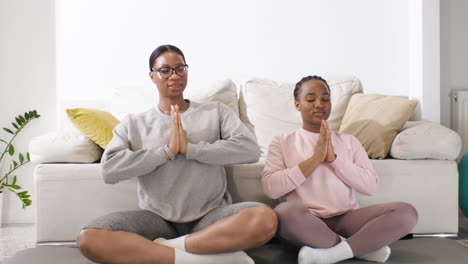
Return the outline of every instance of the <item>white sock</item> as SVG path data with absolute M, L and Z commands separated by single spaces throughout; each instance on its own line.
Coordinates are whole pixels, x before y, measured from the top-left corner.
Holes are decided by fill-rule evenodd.
M 173 239 L 167 240 L 166 239 L 161 237 L 154 240 L 154 242 L 156 242 L 160 244 L 178 249 L 184 251 L 186 251 L 185 246 L 185 240 L 187 236 L 188 235 L 183 235 L 185 236 L 178 237 Z
M 244 251 L 240 251 L 229 253 L 207 254 L 194 254 L 183 251 L 175 248 L 175 264 L 221 264 L 219 263 L 228 264 L 255 264 L 252 258 L 249 257 Z
M 306 246 L 302 247 L 298 255 L 298 264 L 323 264 L 336 263 L 353 257 L 353 253 L 350 247 L 346 241 L 343 241 L 338 244 L 330 248 L 313 248 Z
M 370 252 L 362 255 L 356 256 L 356 258 L 365 260 L 370 261 L 385 263 L 388 259 L 391 253 L 391 251 L 390 247 L 386 246 L 380 248 Z
M 380 248 L 362 255 L 356 256 L 354 258 L 377 262 L 384 263 L 387 261 L 391 253 L 391 249 L 387 246 L 385 246 Z M 344 237 L 340 236 L 340 239 L 343 241 L 347 240 Z

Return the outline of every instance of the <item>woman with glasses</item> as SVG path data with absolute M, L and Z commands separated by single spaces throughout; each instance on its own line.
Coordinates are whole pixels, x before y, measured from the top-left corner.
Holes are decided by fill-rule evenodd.
M 267 196 L 283 201 L 274 209 L 278 216 L 278 234 L 287 245 L 292 245 L 297 248 L 302 247 L 298 256 L 298 264 L 325 263 L 334 263 L 354 257 L 370 261 L 385 262 L 390 254 L 390 248 L 387 246 L 408 234 L 417 223 L 417 213 L 414 207 L 406 203 L 398 202 L 374 205 L 359 208 L 354 192 L 369 195 L 376 194 L 378 185 L 378 177 L 366 152 L 358 140 L 353 136 L 330 131 L 327 121 L 331 111 L 330 89 L 326 81 L 318 76 L 308 76 L 301 79 L 296 85 L 294 91 L 295 107 L 301 114 L 303 122 L 302 128 L 276 136 L 270 145 L 262 175 L 263 189 Z
M 259 159 L 260 151 L 253 135 L 227 106 L 217 102 L 202 104 L 185 99 L 183 93 L 187 83 L 188 66 L 181 50 L 171 45 L 164 45 L 155 49 L 151 55 L 149 65 L 150 71 L 149 76 L 159 91 L 159 105 L 143 113 L 128 115 L 114 130 L 114 137 L 105 150 L 101 162 L 101 168 L 104 181 L 111 184 L 136 177 L 138 181 L 138 194 L 140 210 L 113 213 L 96 219 L 84 227 L 78 236 L 78 245 L 82 253 L 91 260 L 101 263 L 126 263 L 130 264 L 145 263 L 255 263 L 243 250 L 260 246 L 265 243 L 275 234 L 277 221 L 274 211 L 265 205 L 254 202 L 232 203 L 228 192 L 224 165 L 255 162 Z

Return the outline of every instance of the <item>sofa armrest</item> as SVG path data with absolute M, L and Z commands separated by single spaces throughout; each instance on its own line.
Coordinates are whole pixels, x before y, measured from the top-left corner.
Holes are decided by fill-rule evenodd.
M 400 159 L 427 159 L 450 160 L 456 160 L 460 154 L 461 148 L 461 138 L 457 133 L 437 123 L 426 121 L 408 121 L 394 140 L 391 147 L 390 154 L 393 158 Z

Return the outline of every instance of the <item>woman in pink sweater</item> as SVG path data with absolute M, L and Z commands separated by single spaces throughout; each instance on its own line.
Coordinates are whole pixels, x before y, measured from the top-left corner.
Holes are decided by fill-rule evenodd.
M 275 209 L 279 219 L 278 235 L 291 244 L 301 248 L 298 256 L 299 264 L 324 263 L 334 263 L 354 257 L 371 261 L 385 262 L 391 253 L 388 245 L 407 235 L 417 223 L 417 213 L 414 207 L 407 203 L 397 202 L 367 206 L 360 209 L 355 196 L 355 191 L 368 196 L 376 194 L 378 185 L 378 177 L 363 147 L 355 137 L 330 130 L 326 121 L 331 112 L 330 90 L 326 81 L 318 76 L 307 76 L 297 83 L 294 92 L 296 110 L 301 112 L 303 123 L 302 128 L 276 136 L 271 143 L 262 175 L 263 188 L 267 196 L 282 201 Z

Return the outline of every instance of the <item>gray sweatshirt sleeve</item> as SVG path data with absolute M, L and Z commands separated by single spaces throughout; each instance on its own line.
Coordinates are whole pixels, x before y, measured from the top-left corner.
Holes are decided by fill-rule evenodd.
M 128 135 L 130 119 L 128 116 L 118 125 L 114 128 L 113 133 L 114 135 L 104 152 L 101 161 L 101 172 L 105 183 L 112 184 L 135 177 L 145 175 L 155 170 L 159 166 L 167 162 L 164 152 L 161 147 L 156 147 L 134 151 L 130 148 Z
M 221 136 L 220 134 L 220 139 L 212 143 L 202 141 L 195 144 L 191 143 L 188 143 L 187 148 L 186 158 L 196 160 L 205 164 L 224 165 L 247 163 L 253 163 L 258 161 L 261 153 L 255 137 L 246 126 L 242 123 L 237 115 L 228 107 L 222 103 L 218 103 L 218 114 Z

